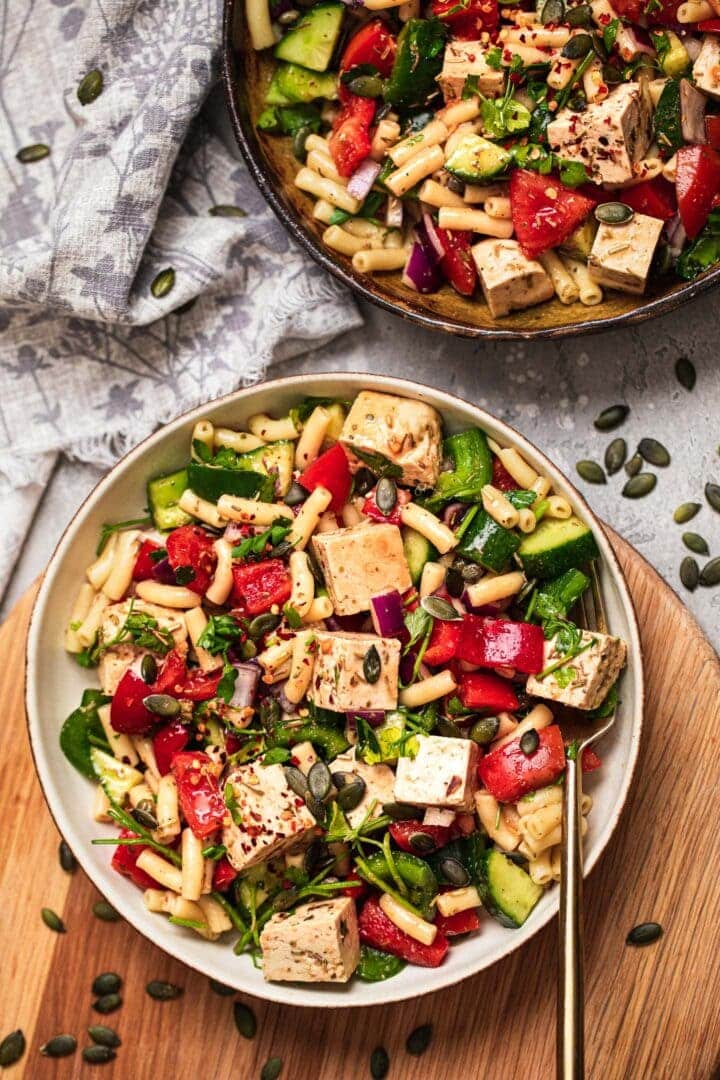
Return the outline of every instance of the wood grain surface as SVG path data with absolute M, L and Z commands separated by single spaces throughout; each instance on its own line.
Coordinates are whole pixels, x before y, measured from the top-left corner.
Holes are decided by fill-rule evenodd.
M 243 1040 L 233 1024 L 233 998 L 216 996 L 204 978 L 165 956 L 124 923 L 106 924 L 93 917 L 91 907 L 99 895 L 80 870 L 69 876 L 58 867 L 58 837 L 34 774 L 25 727 L 22 696 L 24 636 L 33 596 L 26 596 L 0 632 L 0 698 L 3 708 L 0 724 L 0 872 L 2 907 L 0 926 L 0 1037 L 20 1026 L 28 1045 L 23 1060 L 3 1076 L 72 1077 L 102 1069 L 102 1077 L 158 1080 L 177 1076 L 241 1079 L 257 1077 L 269 1056 L 283 1058 L 282 1080 L 336 1080 L 369 1077 L 369 1053 L 380 1043 L 390 1052 L 392 1080 L 423 1080 L 448 1076 L 489 1080 L 541 1080 L 554 1074 L 555 922 L 509 959 L 454 988 L 402 1004 L 377 1008 L 326 1011 L 292 1008 L 245 998 L 259 1020 L 256 1038 Z M 645 652 L 648 693 L 644 738 L 632 793 L 617 832 L 586 885 L 587 989 L 587 1073 L 593 1080 L 708 1080 L 720 1065 L 720 906 L 717 760 L 720 752 L 720 662 L 681 603 L 648 565 L 622 541 L 614 541 L 637 606 Z M 90 1067 L 81 1061 L 87 1025 L 107 1021 L 124 1039 L 113 1064 Z M 114 970 L 124 977 L 123 1007 L 105 1019 L 92 1012 L 90 984 L 96 973 Z M 666 932 L 659 942 L 642 950 L 625 946 L 630 927 L 649 918 L 661 922 Z M 74 1056 L 59 1061 L 40 1057 L 39 1046 L 58 1032 L 74 1033 L 80 1046 Z M 408 1055 L 404 1040 L 416 1025 L 431 1021 L 435 1030 L 431 1047 L 421 1058 Z M 180 1000 L 156 1003 L 144 991 L 147 980 L 164 978 L 185 987 Z M 52 907 L 66 922 L 67 934 L 54 934 L 41 922 L 40 907 Z

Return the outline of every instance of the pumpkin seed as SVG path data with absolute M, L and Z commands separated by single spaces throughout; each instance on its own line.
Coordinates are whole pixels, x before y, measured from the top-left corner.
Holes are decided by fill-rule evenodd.
M 633 477 L 639 473 L 643 465 L 643 461 L 641 457 L 638 453 L 635 453 L 625 464 L 624 468 L 626 473 L 629 477 Z
M 88 1028 L 88 1033 L 93 1042 L 99 1045 L 111 1048 L 118 1048 L 121 1044 L 121 1037 L 111 1028 L 104 1025 L 93 1025 Z
M 483 573 L 482 567 L 475 563 L 471 562 L 467 562 L 462 565 L 461 570 L 461 574 L 464 581 L 468 584 L 473 584 L 480 580 Z
M 626 943 L 630 945 L 639 946 L 643 946 L 653 943 L 661 937 L 663 933 L 663 929 L 661 925 L 656 922 L 647 922 L 639 924 L 630 930 L 626 938 Z
M 41 909 L 41 917 L 46 926 L 51 930 L 57 933 L 66 933 L 66 928 L 61 918 L 51 909 L 45 907 Z
M 52 1038 L 46 1043 L 40 1047 L 40 1053 L 44 1056 L 55 1058 L 67 1057 L 77 1049 L 77 1041 L 71 1034 L 61 1034 Z
M 419 1055 L 425 1052 L 429 1046 L 432 1038 L 432 1024 L 428 1023 L 420 1026 L 413 1030 L 406 1040 L 406 1046 L 407 1052 L 413 1055 Z
M 149 653 L 143 656 L 141 664 L 141 677 L 146 684 L 152 684 L 156 681 L 158 672 L 157 663 L 154 656 Z
M 364 796 L 366 789 L 365 781 L 358 775 L 350 782 L 345 784 L 339 791 L 336 800 L 339 807 L 346 812 L 353 810 L 358 806 Z
M 244 1003 L 240 1001 L 235 1001 L 233 1009 L 235 1025 L 240 1034 L 245 1038 L 250 1040 L 255 1037 L 257 1030 L 257 1023 L 256 1018 L 252 1010 Z
M 443 876 L 452 884 L 458 887 L 462 887 L 469 884 L 470 878 L 468 871 L 459 860 L 451 856 L 444 856 L 439 862 L 439 868 Z
M 696 383 L 697 376 L 694 364 L 687 357 L 680 357 L 675 364 L 675 373 L 678 380 L 683 387 L 688 391 L 692 391 Z
M 105 900 L 94 902 L 92 909 L 94 915 L 102 921 L 109 922 L 116 922 L 121 920 L 122 916 L 118 913 L 116 909 Z
M 654 474 L 648 473 L 641 473 L 630 478 L 625 484 L 622 490 L 622 495 L 629 498 L 640 498 L 650 493 L 656 487 L 657 478 Z
M 122 979 L 117 973 L 111 972 L 105 972 L 97 975 L 92 984 L 92 993 L 97 997 L 103 996 L 107 994 L 117 993 L 120 989 L 122 985 Z
M 685 588 L 693 592 L 698 585 L 700 576 L 699 567 L 695 559 L 690 556 L 687 556 L 681 561 L 679 574 L 681 582 Z
M 605 409 L 598 415 L 594 421 L 595 429 L 605 432 L 613 430 L 621 425 L 626 420 L 630 410 L 629 406 L 622 404 L 616 404 Z
M 86 106 L 92 103 L 99 97 L 103 90 L 104 82 L 102 72 L 97 69 L 93 69 L 86 74 L 79 84 L 77 91 L 77 97 L 81 105 Z
M 305 796 L 305 802 L 307 807 L 315 818 L 317 823 L 321 825 L 324 824 L 326 817 L 326 808 L 323 802 L 315 798 L 309 790 Z
M 332 786 L 332 779 L 330 771 L 327 765 L 322 761 L 318 761 L 313 764 L 308 773 L 307 780 L 308 787 L 313 796 L 319 800 L 325 799 L 329 793 Z
M 370 684 L 374 684 L 378 682 L 381 673 L 382 667 L 380 656 L 376 646 L 372 644 L 366 653 L 363 660 L 363 674 L 366 682 Z
M 151 283 L 150 290 L 152 295 L 157 299 L 165 297 L 172 289 L 175 283 L 175 272 L 173 268 L 168 267 L 158 273 Z
M 485 745 L 491 742 L 496 736 L 499 730 L 500 722 L 498 717 L 492 716 L 477 720 L 470 729 L 470 739 L 480 745 Z
M 594 215 L 597 221 L 603 224 L 611 225 L 624 224 L 630 221 L 634 216 L 634 210 L 629 206 L 619 201 L 614 201 L 600 204 L 595 208 Z
M 536 729 L 531 728 L 522 735 L 519 743 L 521 751 L 527 756 L 531 756 L 537 749 L 539 745 L 539 736 Z
M 267 1060 L 263 1066 L 260 1073 L 260 1080 L 277 1080 L 281 1073 L 283 1064 L 282 1059 L 278 1057 L 272 1057 Z
M 395 507 L 397 502 L 397 486 L 394 480 L 390 477 L 382 477 L 378 482 L 375 497 L 376 505 L 383 515 L 389 515 Z
M 717 586 L 720 582 L 720 557 L 716 557 L 706 563 L 699 575 L 699 584 L 705 587 Z
M 582 59 L 590 52 L 593 47 L 592 37 L 588 34 L 578 34 L 571 38 L 564 47 L 561 54 L 564 58 L 576 60 Z
M 396 802 L 383 803 L 383 812 L 394 820 L 400 821 L 417 819 L 418 815 L 418 809 L 410 805 Z
M 32 163 L 43 159 L 50 155 L 50 148 L 44 144 L 34 144 L 21 148 L 16 154 L 16 159 L 22 164 Z
M 583 4 L 576 7 L 572 8 L 567 11 L 565 15 L 564 22 L 573 27 L 584 26 L 590 26 L 592 21 L 592 8 L 588 5 Z
M 288 785 L 295 794 L 304 799 L 308 791 L 308 783 L 306 778 L 300 769 L 295 766 L 289 765 L 284 768 L 285 777 Z
M 686 502 L 677 507 L 673 515 L 674 521 L 679 524 L 684 524 L 690 521 L 698 513 L 701 508 L 701 504 L 694 502 Z
M 280 616 L 270 612 L 266 612 L 253 618 L 249 624 L 247 633 L 252 640 L 256 641 L 275 630 L 281 621 Z
M 307 125 L 303 125 L 294 133 L 292 141 L 292 149 L 293 155 L 298 161 L 303 162 L 306 160 L 307 152 L 306 147 L 307 139 L 313 130 Z
M 6 1035 L 0 1043 L 0 1067 L 5 1068 L 10 1066 L 17 1062 L 22 1056 L 26 1048 L 26 1043 L 24 1035 L 20 1028 Z
M 419 831 L 410 834 L 408 838 L 408 843 L 415 852 L 420 855 L 426 855 L 436 851 L 437 845 L 432 836 L 424 832 Z
M 377 98 L 383 94 L 384 87 L 384 83 L 382 79 L 378 77 L 370 75 L 358 75 L 347 84 L 350 91 L 358 96 L 365 98 Z
M 115 1059 L 116 1055 L 114 1049 L 108 1046 L 102 1045 L 94 1045 L 83 1048 L 82 1055 L 85 1062 L 92 1064 L 98 1064 L 107 1063 Z
M 664 445 L 654 438 L 644 438 L 640 440 L 637 450 L 639 454 L 650 464 L 657 467 L 665 467 L 669 465 L 671 460 L 670 455 Z
M 609 476 L 619 472 L 626 460 L 627 454 L 627 444 L 623 438 L 615 438 L 608 446 L 605 452 L 604 459 L 605 468 Z
M 291 508 L 295 506 L 300 505 L 308 498 L 309 492 L 304 489 L 299 483 L 293 482 L 283 501 L 285 505 Z
M 146 991 L 153 999 L 161 1001 L 175 1000 L 183 994 L 184 989 L 176 984 L 160 980 L 152 980 L 146 984 Z
M 465 734 L 459 726 L 451 719 L 447 717 L 439 716 L 436 726 L 436 730 L 438 734 L 447 738 L 466 738 Z
M 368 468 L 363 466 L 355 475 L 354 482 L 354 488 L 355 492 L 361 495 L 366 495 L 375 486 L 375 476 Z
M 370 1057 L 370 1074 L 373 1080 L 384 1080 L 388 1073 L 390 1065 L 389 1055 L 384 1047 L 378 1046 L 373 1051 Z
M 458 600 L 463 594 L 465 586 L 460 570 L 452 566 L 446 573 L 445 586 L 450 596 Z
M 421 606 L 429 615 L 441 621 L 459 621 L 463 617 L 458 613 L 450 602 L 441 597 L 430 595 L 421 599 Z
M 122 1004 L 122 999 L 120 995 L 116 993 L 112 993 L 101 996 L 93 1002 L 92 1006 L 94 1010 L 102 1014 L 108 1014 L 118 1009 Z
M 720 485 L 710 482 L 705 485 L 704 493 L 709 504 L 715 511 L 720 512 Z
M 143 699 L 143 703 L 146 709 L 152 713 L 164 719 L 171 719 L 177 717 L 180 712 L 180 704 L 177 699 L 168 694 L 151 694 Z
M 244 218 L 247 216 L 247 212 L 236 206 L 229 204 L 218 204 L 210 208 L 208 212 L 211 216 L 229 218 L 227 217 Z
M 234 988 L 212 978 L 209 981 L 210 989 L 216 994 L 220 996 L 233 996 L 236 992 Z
M 547 0 L 541 9 L 540 20 L 542 25 L 547 25 L 551 24 L 556 25 L 564 21 L 565 7 L 563 0 Z
M 73 873 L 77 868 L 77 861 L 71 849 L 65 840 L 61 840 L 58 847 L 59 861 L 62 869 L 68 873 Z
M 600 484 L 606 484 L 606 479 L 605 474 L 601 466 L 596 462 L 592 460 L 581 460 L 576 463 L 576 470 L 583 480 L 589 483 Z
M 693 552 L 700 555 L 709 555 L 709 548 L 707 542 L 701 535 L 694 532 L 684 532 L 682 535 L 683 542 L 688 549 Z
M 138 823 L 149 829 L 153 830 L 157 828 L 158 823 L 153 802 L 149 799 L 145 799 L 140 801 L 132 812 L 132 815 Z

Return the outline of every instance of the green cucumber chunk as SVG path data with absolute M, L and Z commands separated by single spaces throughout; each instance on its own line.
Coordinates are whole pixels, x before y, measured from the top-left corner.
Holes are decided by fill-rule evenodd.
M 230 469 L 245 470 L 271 477 L 274 482 L 275 496 L 281 498 L 286 495 L 292 484 L 294 464 L 295 444 L 289 440 L 280 440 L 241 454 L 236 454 L 226 463 Z M 215 456 L 214 463 L 221 465 L 226 465 L 221 451 Z
M 534 883 L 527 872 L 501 852 L 495 849 L 488 849 L 481 858 L 478 888 L 483 904 L 488 913 L 504 926 L 512 928 L 519 928 L 524 924 L 543 894 L 544 889 Z
M 482 487 L 492 481 L 492 458 L 485 433 L 479 427 L 445 438 L 443 445 L 443 456 L 454 461 L 452 470 L 440 473 L 434 492 L 425 502 L 426 507 L 435 513 L 453 500 L 469 502 L 480 501 Z
M 375 982 L 384 981 L 395 976 L 407 966 L 405 961 L 393 955 L 363 944 L 360 949 L 360 960 L 355 972 L 358 977 L 367 982 Z
M 247 498 L 253 498 L 270 503 L 274 497 L 274 483 L 268 475 L 244 469 L 233 469 L 195 462 L 191 462 L 188 467 L 188 485 L 194 493 L 202 498 L 214 503 L 224 494 Z
M 338 96 L 336 75 L 329 73 L 324 74 L 311 71 L 293 64 L 279 64 L 276 75 L 277 81 L 276 85 L 277 91 L 287 102 L 270 102 L 268 97 L 268 104 L 307 103 L 319 98 L 334 99 Z
M 685 141 L 682 132 L 680 80 L 671 78 L 666 84 L 659 99 L 654 116 L 653 127 L 655 138 L 662 152 L 669 157 L 675 153 L 683 146 Z
M 511 154 L 502 147 L 476 134 L 471 133 L 463 137 L 445 163 L 445 169 L 459 179 L 468 183 L 482 182 L 495 177 L 506 169 L 512 159 Z
M 434 561 L 439 557 L 436 548 L 423 536 L 415 530 L 403 525 L 402 532 L 403 549 L 413 585 L 417 586 L 421 578 L 423 568 L 428 561 Z
M 520 546 L 521 541 L 517 534 L 501 526 L 482 508 L 477 508 L 472 519 L 463 534 L 461 542 L 457 549 L 457 553 L 474 561 L 492 571 L 499 573 L 507 569 L 513 556 Z
M 542 621 L 553 618 L 566 618 L 572 608 L 586 590 L 590 584 L 590 580 L 580 569 L 572 568 L 546 583 L 537 590 L 533 611 L 534 616 Z
M 173 473 L 154 478 L 147 483 L 147 496 L 148 504 L 155 526 L 162 531 L 168 531 L 191 522 L 192 518 L 177 505 L 182 494 L 188 487 L 188 470 L 184 468 Z
M 406 22 L 397 39 L 397 50 L 392 70 L 386 87 L 385 98 L 388 103 L 402 109 L 421 107 L 437 89 L 436 79 L 442 68 L 445 42 L 448 30 L 438 18 L 424 19 L 410 19 Z
M 284 36 L 276 46 L 274 52 L 275 57 L 317 72 L 325 72 L 329 65 L 334 49 L 339 37 L 345 8 L 342 3 L 328 2 L 319 4 L 309 10 Z
M 518 553 L 527 577 L 544 579 L 557 577 L 569 569 L 578 567 L 600 556 L 597 545 L 590 528 L 575 515 L 565 520 L 553 519 L 543 519 L 532 533 L 525 536 L 519 546 Z

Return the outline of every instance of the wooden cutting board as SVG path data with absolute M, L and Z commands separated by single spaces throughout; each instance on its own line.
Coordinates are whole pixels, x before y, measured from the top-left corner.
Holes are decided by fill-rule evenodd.
M 26 595 L 0 632 L 2 719 L 0 725 L 0 864 L 2 907 L 0 922 L 0 1037 L 19 1027 L 28 1041 L 24 1059 L 7 1076 L 68 1077 L 88 1072 L 80 1056 L 88 1025 L 104 1020 L 91 1010 L 90 982 L 100 971 L 117 971 L 124 978 L 124 1006 L 106 1020 L 124 1039 L 116 1060 L 100 1074 L 132 1080 L 176 1077 L 254 1078 L 271 1055 L 283 1059 L 282 1080 L 334 1080 L 369 1077 L 369 1053 L 381 1043 L 390 1053 L 392 1080 L 413 1080 L 449 1076 L 495 1080 L 537 1080 L 554 1075 L 556 927 L 554 922 L 508 960 L 449 990 L 395 1006 L 330 1011 L 289 1008 L 245 997 L 258 1019 L 257 1038 L 248 1042 L 236 1032 L 231 998 L 214 995 L 206 979 L 165 956 L 123 922 L 108 925 L 94 918 L 90 908 L 99 895 L 80 870 L 71 876 L 59 869 L 57 836 L 33 770 L 25 728 L 22 693 L 23 646 L 33 595 Z M 708 1080 L 720 1064 L 720 841 L 717 761 L 720 754 L 720 662 L 683 605 L 644 560 L 624 542 L 613 538 L 637 606 L 645 652 L 648 695 L 645 732 L 633 790 L 614 838 L 586 885 L 587 986 L 587 1073 L 593 1080 Z M 644 949 L 626 947 L 624 938 L 631 926 L 653 918 L 666 929 L 661 941 Z M 57 1062 L 39 1056 L 39 1045 L 62 1031 L 76 1035 L 80 1047 L 74 1056 Z M 408 1056 L 404 1043 L 411 1029 L 430 1021 L 434 1027 L 433 1043 L 423 1057 Z M 160 978 L 185 987 L 177 1001 L 157 1002 L 144 993 L 147 980 Z M 67 934 L 54 934 L 41 922 L 40 907 L 49 906 L 66 920 Z

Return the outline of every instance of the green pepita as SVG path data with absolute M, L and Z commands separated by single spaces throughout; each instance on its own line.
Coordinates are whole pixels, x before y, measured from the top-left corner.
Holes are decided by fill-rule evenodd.
M 305 489 L 297 482 L 293 482 L 283 500 L 284 504 L 289 507 L 300 505 L 308 499 L 309 492 Z
M 389 1071 L 390 1063 L 389 1055 L 384 1047 L 378 1046 L 373 1051 L 370 1057 L 370 1074 L 373 1080 L 384 1080 Z
M 699 568 L 697 561 L 690 556 L 686 556 L 682 561 L 680 565 L 679 577 L 684 587 L 690 591 L 694 591 L 698 584 L 700 575 Z
M 436 725 L 436 729 L 437 734 L 447 738 L 457 738 L 461 739 L 466 738 L 466 734 L 453 720 L 448 717 L 440 716 L 437 721 Z
M 184 989 L 176 984 L 161 980 L 152 980 L 146 984 L 146 993 L 155 1000 L 163 1001 L 174 1000 L 180 997 L 183 993 Z
M 696 383 L 697 376 L 695 367 L 691 361 L 685 357 L 680 357 L 675 364 L 675 373 L 678 380 L 683 387 L 688 391 L 692 391 Z
M 347 82 L 348 88 L 352 93 L 364 98 L 376 98 L 382 96 L 384 89 L 384 83 L 382 79 L 376 76 L 370 75 L 359 75 Z
M 115 922 L 120 921 L 122 917 L 113 906 L 103 899 L 94 903 L 92 909 L 94 916 L 104 922 Z
M 671 460 L 670 455 L 664 445 L 654 438 L 644 438 L 639 441 L 637 452 L 650 464 L 657 467 L 665 467 L 669 465 Z
M 421 599 L 421 607 L 432 617 L 441 621 L 457 621 L 462 619 L 462 616 L 458 613 L 450 602 L 441 597 L 429 595 Z
M 253 618 L 249 624 L 248 629 L 248 636 L 255 641 L 259 640 L 276 629 L 281 620 L 279 615 L 274 614 L 270 612 L 266 612 Z
M 292 142 L 292 146 L 293 156 L 299 161 L 304 162 L 306 158 L 307 154 L 306 144 L 309 136 L 313 130 L 307 125 L 303 125 L 294 134 Z
M 172 289 L 175 283 L 176 274 L 174 268 L 168 267 L 158 273 L 151 283 L 150 290 L 153 296 L 157 299 L 165 297 Z
M 564 21 L 565 7 L 563 0 L 547 0 L 541 9 L 540 20 L 542 25 L 558 25 Z
M 531 728 L 521 736 L 519 745 L 523 754 L 530 756 L 538 749 L 539 743 L 539 736 L 536 729 Z
M 684 524 L 690 521 L 698 513 L 701 508 L 701 504 L 694 502 L 686 502 L 677 507 L 673 515 L 674 521 L 679 524 Z
M 103 90 L 104 82 L 102 72 L 97 69 L 93 69 L 86 74 L 79 84 L 77 91 L 77 97 L 81 105 L 86 106 L 92 103 L 99 97 Z
M 458 600 L 463 594 L 465 587 L 465 583 L 459 569 L 452 567 L 446 572 L 445 586 L 449 595 Z
M 73 873 L 77 868 L 77 861 L 71 849 L 65 840 L 61 840 L 59 844 L 58 854 L 61 867 L 66 873 Z
M 88 1029 L 88 1034 L 95 1044 L 111 1048 L 118 1048 L 121 1044 L 121 1037 L 111 1028 L 104 1025 L 91 1025 Z
M 634 216 L 634 210 L 629 206 L 619 201 L 611 201 L 613 202 L 602 203 L 596 206 L 594 213 L 596 220 L 602 224 L 611 225 L 615 225 L 624 224 L 630 221 Z
M 651 492 L 655 487 L 657 482 L 657 478 L 654 474 L 648 473 L 640 473 L 630 478 L 625 484 L 622 490 L 622 495 L 628 498 L 638 498 L 643 497 Z
M 308 790 L 305 796 L 305 802 L 307 807 L 315 818 L 318 824 L 323 825 L 326 819 L 327 813 L 325 804 L 319 800 Z
M 593 42 L 590 34 L 579 34 L 570 38 L 566 45 L 563 47 L 561 55 L 565 58 L 575 60 L 579 60 L 585 57 L 590 52 L 593 47 Z
M 10 1066 L 17 1062 L 23 1055 L 26 1047 L 25 1036 L 20 1028 L 6 1035 L 0 1043 L 0 1067 L 5 1068 Z
M 699 576 L 699 585 L 706 587 L 712 587 L 720 584 L 720 557 L 715 557 L 705 564 Z
M 634 477 L 641 471 L 643 464 L 643 460 L 639 454 L 635 453 L 625 464 L 624 467 L 626 474 L 630 477 Z
M 52 1038 L 46 1043 L 40 1047 L 40 1053 L 44 1056 L 55 1058 L 67 1057 L 77 1049 L 77 1040 L 71 1034 L 61 1034 Z
M 464 582 L 467 584 L 473 584 L 480 580 L 483 573 L 482 567 L 475 563 L 471 562 L 467 562 L 462 564 L 460 572 Z
M 219 996 L 233 996 L 236 992 L 234 988 L 222 983 L 216 979 L 210 978 L 209 984 L 212 991 Z
M 154 803 L 149 798 L 140 801 L 136 807 L 132 810 L 132 815 L 138 823 L 146 828 L 153 830 L 158 826 Z
M 426 855 L 436 851 L 437 845 L 432 836 L 421 831 L 417 831 L 409 835 L 408 842 L 413 851 L 420 855 Z
M 235 1024 L 239 1033 L 245 1038 L 250 1040 L 255 1037 L 257 1030 L 257 1023 L 256 1018 L 252 1010 L 244 1002 L 236 1001 L 233 1010 Z
M 499 718 L 494 716 L 479 719 L 474 723 L 470 729 L 470 739 L 481 745 L 486 745 L 492 741 L 497 735 L 500 724 Z
M 576 470 L 582 479 L 589 483 L 598 484 L 606 484 L 606 477 L 604 471 L 600 465 L 595 461 L 586 459 L 576 462 Z
M 92 1045 L 84 1048 L 82 1052 L 83 1059 L 86 1063 L 93 1064 L 98 1064 L 107 1063 L 115 1059 L 116 1055 L 114 1049 L 108 1046 L 102 1045 Z
M 682 538 L 683 542 L 688 549 L 696 554 L 705 555 L 709 555 L 709 548 L 706 540 L 698 533 L 688 531 L 682 534 Z
M 260 1075 L 260 1080 L 277 1080 L 281 1073 L 283 1064 L 282 1059 L 278 1057 L 271 1057 L 266 1061 L 261 1070 Z
M 180 704 L 177 699 L 168 694 L 151 694 L 143 699 L 143 704 L 148 711 L 164 719 L 171 719 L 177 717 L 180 712 Z
M 458 887 L 463 887 L 469 884 L 470 878 L 468 871 L 462 863 L 457 859 L 451 856 L 446 856 L 439 860 L 439 868 L 442 874 L 448 882 Z
M 210 208 L 208 212 L 211 216 L 218 217 L 226 217 L 244 218 L 247 216 L 247 212 L 236 206 L 228 204 L 218 204 Z
M 374 486 L 377 480 L 369 468 L 362 466 L 355 475 L 354 480 L 354 491 L 360 495 L 367 495 Z
M 588 27 L 592 24 L 592 10 L 589 5 L 583 4 L 567 10 L 564 20 L 567 24 L 573 27 L 583 26 Z
M 398 821 L 407 820 L 412 820 L 417 818 L 418 814 L 417 808 L 406 804 L 395 802 L 383 803 L 383 812 L 394 820 Z
M 709 504 L 715 511 L 720 513 L 720 485 L 710 482 L 705 485 L 704 493 Z
M 41 917 L 46 926 L 51 930 L 57 933 L 66 933 L 66 928 L 61 918 L 51 909 L 45 907 L 41 909 Z
M 626 419 L 629 414 L 630 410 L 629 406 L 622 404 L 616 404 L 605 409 L 598 415 L 594 421 L 595 429 L 605 432 L 613 430 L 621 425 Z
M 122 1004 L 122 999 L 120 995 L 116 993 L 112 993 L 101 996 L 93 1002 L 92 1006 L 95 1011 L 104 1014 L 108 1014 L 117 1010 Z
M 111 972 L 105 972 L 98 975 L 93 981 L 91 989 L 93 994 L 98 998 L 107 994 L 117 993 L 120 989 L 122 985 L 122 979 L 117 973 Z
M 336 800 L 337 804 L 344 812 L 348 812 L 356 808 L 360 803 L 365 795 L 366 787 L 365 781 L 359 776 L 356 776 L 339 790 Z
M 156 681 L 158 672 L 157 663 L 154 656 L 148 652 L 143 658 L 141 664 L 141 677 L 146 684 L 152 684 Z
M 313 796 L 319 800 L 325 799 L 329 793 L 332 786 L 332 779 L 330 771 L 327 765 L 322 761 L 318 761 L 313 764 L 308 773 L 307 780 L 308 787 Z
M 620 471 L 626 460 L 627 454 L 627 446 L 626 441 L 622 438 L 615 438 L 608 446 L 605 452 L 604 459 L 605 467 L 608 475 L 613 475 Z
M 637 946 L 642 946 L 650 944 L 656 941 L 662 936 L 663 932 L 662 926 L 656 922 L 646 922 L 638 925 L 631 929 L 626 938 L 626 944 Z
M 45 144 L 34 144 L 21 148 L 16 154 L 16 159 L 22 164 L 32 163 L 43 159 L 50 155 L 50 148 Z
M 390 477 L 382 477 L 378 482 L 375 495 L 376 504 L 381 513 L 387 516 L 392 512 L 396 505 L 397 501 L 397 486 L 394 480 Z
M 295 794 L 304 799 L 308 791 L 308 783 L 306 778 L 300 769 L 292 765 L 287 765 L 284 769 L 285 777 L 288 785 Z
M 370 684 L 376 684 L 380 677 L 382 666 L 380 655 L 376 646 L 373 643 L 367 651 L 363 659 L 363 673 L 365 681 Z
M 432 1038 L 432 1025 L 429 1022 L 416 1028 L 411 1032 L 406 1041 L 406 1046 L 407 1052 L 413 1055 L 420 1055 L 428 1049 Z

